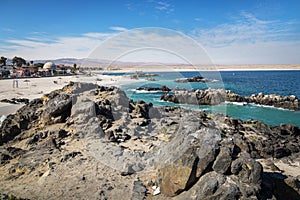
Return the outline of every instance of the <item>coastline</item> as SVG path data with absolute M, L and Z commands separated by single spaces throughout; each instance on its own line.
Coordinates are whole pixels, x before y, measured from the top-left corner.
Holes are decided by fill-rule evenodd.
M 253 195 L 259 197 L 267 190 L 271 194 L 276 188 L 284 186 L 294 186 L 281 195 L 285 197 L 291 193 L 298 197 L 298 187 L 288 184 L 298 181 L 299 163 L 299 128 L 292 125 L 269 126 L 256 120 L 249 120 L 245 121 L 222 115 L 213 115 L 202 112 L 171 107 L 167 108 L 155 108 L 150 104 L 142 101 L 132 102 L 123 91 L 112 87 L 104 87 L 98 88 L 97 85 L 72 83 L 54 95 L 49 95 L 48 104 L 41 101 L 28 105 L 16 115 L 11 115 L 3 127 L 1 140 L 3 160 L 0 171 L 3 176 L 0 181 L 1 191 L 7 193 L 31 199 L 60 197 L 62 192 L 67 198 L 81 197 L 93 199 L 94 194 L 99 194 L 100 188 L 109 199 L 130 199 L 130 195 L 136 191 L 137 179 L 140 188 L 144 188 L 141 196 L 146 197 L 147 187 L 153 185 L 160 190 L 155 193 L 148 189 L 150 194 L 160 195 L 152 199 L 190 199 L 191 195 L 197 194 L 201 195 L 202 189 L 208 186 L 203 181 L 223 178 L 221 185 L 212 184 L 211 188 L 238 188 L 227 192 L 236 192 L 235 196 L 240 195 L 241 199 L 251 198 L 248 194 L 239 192 L 251 188 L 259 188 Z M 198 162 L 204 165 L 205 173 L 201 173 L 201 168 L 195 168 L 200 172 L 199 179 L 192 183 L 191 188 L 186 188 L 186 184 L 193 173 L 193 164 Z M 180 187 L 185 191 L 176 194 L 177 187 L 171 191 L 167 190 L 173 186 L 168 183 L 178 183 L 178 177 L 183 180 Z M 76 96 L 77 101 L 70 106 L 72 99 L 72 94 Z M 79 93 L 71 93 L 79 89 L 86 88 Z M 94 187 L 105 184 L 109 186 L 104 188 Z M 20 123 L 24 129 L 18 128 L 16 124 Z M 63 187 L 57 187 L 58 180 Z M 61 102 L 60 106 L 56 105 L 57 100 Z M 186 173 L 182 173 L 183 169 L 188 169 Z M 271 188 L 262 188 L 270 184 Z M 275 173 L 281 176 L 271 176 Z M 287 177 L 289 182 L 284 182 Z M 46 188 L 48 192 L 43 192 Z
M 4 79 L 0 80 L 0 100 L 6 99 L 19 98 L 26 98 L 30 100 L 41 97 L 45 94 L 47 94 L 55 90 L 60 89 L 66 85 L 70 82 L 77 82 L 92 83 L 101 85 L 106 86 L 118 86 L 142 80 L 133 80 L 128 77 L 120 76 L 113 76 L 97 74 L 94 74 L 90 76 L 85 75 L 69 76 L 64 76 L 46 77 L 38 78 L 18 79 L 19 88 L 13 88 L 13 79 Z M 16 113 L 15 112 L 25 104 L 13 104 L 0 102 L 0 116 L 5 115 Z
M 122 66 L 118 68 L 114 68 L 112 69 L 108 68 L 101 70 L 101 72 L 112 73 L 133 73 L 137 71 L 150 72 L 168 72 L 172 71 L 176 72 L 191 71 L 299 71 L 300 69 L 300 64 L 289 64 L 285 65 L 222 65 L 200 66 L 194 65 L 196 66 L 185 66 L 171 65 L 155 66 L 157 65 L 149 66 Z M 95 72 L 100 72 L 98 71 L 92 71 Z
M 4 79 L 0 80 L 0 100 L 6 99 L 19 98 L 26 98 L 30 100 L 41 97 L 45 94 L 47 94 L 54 90 L 59 89 L 67 85 L 70 81 L 75 82 L 81 82 L 92 83 L 101 85 L 106 86 L 115 86 L 119 87 L 122 85 L 142 81 L 145 79 L 134 80 L 127 76 L 109 75 L 104 75 L 101 73 L 133 73 L 137 71 L 142 71 L 151 73 L 160 72 L 196 72 L 202 69 L 197 68 L 190 68 L 190 66 L 165 66 L 165 68 L 161 67 L 161 68 L 146 66 L 141 66 L 144 69 L 138 68 L 131 67 L 123 67 L 122 69 L 109 71 L 110 70 L 93 71 L 91 75 L 58 76 L 51 77 L 33 78 L 28 78 L 18 79 L 19 83 L 19 88 L 13 88 L 13 79 Z M 256 65 L 256 69 L 251 65 L 242 65 L 240 66 L 235 66 L 235 68 L 229 68 L 230 66 L 215 66 L 220 68 L 215 72 L 222 71 L 277 71 L 300 70 L 300 65 L 284 65 L 285 67 L 291 66 L 295 66 L 292 68 L 278 68 L 283 65 L 269 65 L 268 64 L 269 68 L 261 68 L 261 65 Z M 24 104 L 19 104 L 15 105 L 7 103 L 0 103 L 0 116 L 9 114 L 13 114 L 17 109 Z

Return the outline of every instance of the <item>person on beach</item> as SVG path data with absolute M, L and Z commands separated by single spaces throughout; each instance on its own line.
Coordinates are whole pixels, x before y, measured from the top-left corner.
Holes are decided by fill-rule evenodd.
M 13 81 L 13 88 L 18 88 L 18 73 L 16 73 L 15 79 Z

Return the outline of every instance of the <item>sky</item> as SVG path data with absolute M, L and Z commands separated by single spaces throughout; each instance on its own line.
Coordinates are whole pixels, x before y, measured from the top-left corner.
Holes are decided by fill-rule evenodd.
M 197 56 L 198 46 L 204 49 L 199 54 L 205 52 L 213 64 L 300 64 L 300 0 L 191 0 L 187 1 L 171 0 L 92 1 L 86 0 L 2 0 L 0 15 L 0 56 L 10 57 L 21 56 L 27 60 L 69 58 L 86 58 L 93 55 L 100 59 L 108 59 L 104 56 L 111 51 L 102 48 L 112 49 L 111 45 L 118 47 L 129 46 L 122 50 L 119 54 L 131 52 L 131 56 L 127 56 L 127 61 L 132 60 L 157 61 L 153 57 L 162 51 L 151 52 L 152 57 L 148 55 L 143 57 L 141 51 L 136 56 L 132 55 L 133 50 L 150 47 L 160 48 L 156 44 L 161 44 L 161 49 L 171 52 L 178 57 L 190 57 L 181 55 L 183 51 Z M 156 27 L 160 31 L 146 31 L 148 27 Z M 186 45 L 194 41 L 191 48 L 187 45 L 179 46 L 186 41 Z M 178 62 L 169 58 L 162 61 Z

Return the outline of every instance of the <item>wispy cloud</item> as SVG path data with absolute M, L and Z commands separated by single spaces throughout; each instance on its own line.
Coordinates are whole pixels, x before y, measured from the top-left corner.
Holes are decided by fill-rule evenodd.
M 223 64 L 253 64 L 300 63 L 300 59 L 295 52 L 300 52 L 300 31 L 295 29 L 300 23 L 296 21 L 264 20 L 263 20 L 248 12 L 241 12 L 238 16 L 232 17 L 232 22 L 221 24 L 212 28 L 196 29 L 191 32 L 190 36 L 204 46 L 212 58 L 214 63 Z
M 239 16 L 234 19 L 233 23 L 227 23 L 221 24 L 213 28 L 209 29 L 197 29 L 192 31 L 191 35 L 200 42 L 204 45 L 210 47 L 219 47 L 226 46 L 237 43 L 255 43 L 259 42 L 282 41 L 299 40 L 300 38 L 299 34 L 297 34 L 292 30 L 297 22 L 284 22 L 277 20 L 263 20 L 259 19 L 250 13 L 245 12 L 241 12 Z
M 87 57 L 92 50 L 103 41 L 110 37 L 114 36 L 116 33 L 96 33 L 92 32 L 83 34 L 76 37 L 55 37 L 57 38 L 37 37 L 35 36 L 22 39 L 13 39 L 5 40 L 0 46 L 0 54 L 4 55 L 8 57 L 13 57 L 16 55 L 22 56 L 27 59 L 52 59 L 64 57 L 71 57 L 80 58 Z
M 167 13 L 170 13 L 174 11 L 175 10 L 173 5 L 172 4 L 165 1 L 159 1 L 154 3 L 156 3 L 155 9 L 160 10 L 158 11 L 163 11 Z
M 106 33 L 94 32 L 89 32 L 91 33 L 86 33 L 82 34 L 82 37 L 85 37 L 97 39 L 104 40 L 114 35 L 115 34 L 110 33 Z
M 128 31 L 128 29 L 123 27 L 118 26 L 114 26 L 109 28 L 111 29 L 109 30 L 118 31 L 122 31 L 120 32 L 127 31 Z
M 194 18 L 195 21 L 199 21 L 199 22 L 204 20 L 201 18 Z

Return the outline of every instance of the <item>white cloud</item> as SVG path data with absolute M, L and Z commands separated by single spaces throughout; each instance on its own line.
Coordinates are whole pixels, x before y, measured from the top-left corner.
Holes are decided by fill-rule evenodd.
M 8 57 L 21 56 L 27 59 L 53 59 L 65 57 L 79 58 L 83 58 L 88 56 L 91 51 L 98 46 L 101 42 L 116 34 L 102 33 L 86 33 L 76 37 L 64 37 L 50 38 L 34 37 L 30 37 L 23 39 L 14 39 L 6 40 L 4 44 L 0 46 L 0 54 L 4 55 Z
M 249 13 L 241 12 L 239 16 L 235 18 L 232 23 L 225 23 L 209 29 L 196 29 L 192 31 L 190 35 L 207 49 L 211 57 L 212 57 L 216 64 L 261 64 L 292 63 L 300 63 L 300 59 L 295 52 L 299 52 L 300 48 L 299 49 L 300 36 L 298 31 L 294 29 L 299 23 L 293 21 L 285 22 L 277 20 L 262 20 Z
M 290 40 L 296 36 L 291 30 L 293 27 L 294 23 L 290 22 L 287 23 L 279 21 L 267 21 L 261 20 L 257 18 L 253 15 L 245 12 L 242 12 L 239 18 L 238 17 L 234 23 L 227 23 L 221 24 L 213 28 L 209 29 L 197 29 L 193 30 L 192 35 L 205 46 L 214 47 L 228 46 L 228 45 L 239 42 L 242 43 L 264 42 L 269 41 L 279 41 Z
M 203 48 L 192 39 L 178 32 L 166 29 L 156 28 L 144 28 L 142 29 L 135 29 L 127 32 L 123 32 L 104 42 L 90 54 L 90 58 L 94 59 L 99 58 L 114 61 L 122 61 L 145 62 L 173 63 L 192 64 L 211 64 L 210 60 Z
M 156 9 L 160 11 L 163 11 L 167 13 L 170 13 L 174 11 L 175 10 L 173 5 L 167 2 L 163 1 L 160 1 L 156 2 L 152 2 L 156 4 L 155 6 L 155 10 Z
M 123 27 L 115 26 L 114 27 L 110 27 L 110 29 L 114 31 L 118 31 L 123 32 L 124 31 L 128 31 L 128 29 Z
M 172 63 L 176 62 L 185 63 L 209 63 L 210 60 L 206 53 L 206 50 L 214 64 L 289 64 L 300 63 L 300 58 L 298 54 L 300 51 L 300 33 L 292 29 L 298 25 L 295 21 L 286 22 L 271 20 L 262 20 L 249 13 L 243 12 L 231 23 L 225 23 L 209 29 L 196 29 L 189 33 L 189 34 L 195 41 L 179 33 L 164 29 L 151 29 L 151 28 L 128 30 L 122 27 L 111 27 L 110 29 L 118 32 L 105 33 L 101 32 L 91 32 L 82 34 L 75 37 L 50 37 L 33 34 L 32 37 L 28 37 L 23 39 L 16 39 L 2 40 L 0 47 L 0 54 L 8 57 L 21 56 L 27 59 L 53 59 L 65 57 L 80 58 L 88 57 L 113 60 L 117 59 L 127 61 L 163 62 Z M 196 40 L 200 44 L 195 44 Z

